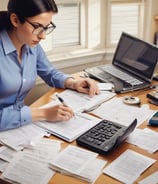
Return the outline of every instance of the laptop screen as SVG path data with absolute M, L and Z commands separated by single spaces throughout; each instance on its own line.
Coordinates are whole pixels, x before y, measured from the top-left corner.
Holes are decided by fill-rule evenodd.
M 113 59 L 113 64 L 118 66 L 144 79 L 151 82 L 154 71 L 156 65 L 158 60 L 158 48 L 155 46 L 125 33 L 122 33 L 122 34 Z

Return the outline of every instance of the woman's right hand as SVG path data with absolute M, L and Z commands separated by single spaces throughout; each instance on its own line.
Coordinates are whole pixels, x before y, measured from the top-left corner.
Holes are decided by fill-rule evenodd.
M 43 120 L 51 122 L 62 121 L 67 121 L 73 117 L 74 115 L 74 114 L 71 108 L 67 106 L 60 104 L 61 105 L 52 106 L 54 107 L 42 108 L 31 108 L 32 116 L 32 118 L 33 122 L 37 121 L 41 121 Z

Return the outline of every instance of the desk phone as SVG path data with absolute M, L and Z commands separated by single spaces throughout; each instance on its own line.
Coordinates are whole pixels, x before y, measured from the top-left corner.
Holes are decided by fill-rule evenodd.
M 101 154 L 105 154 L 111 150 L 125 140 L 130 133 L 134 130 L 137 124 L 137 120 L 135 119 L 129 126 L 125 126 L 115 122 L 104 120 L 103 120 L 96 125 L 95 126 L 84 133 L 76 139 L 77 144 L 96 152 Z

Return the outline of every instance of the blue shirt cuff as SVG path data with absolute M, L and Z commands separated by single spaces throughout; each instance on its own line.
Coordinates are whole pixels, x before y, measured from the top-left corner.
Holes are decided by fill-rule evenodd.
M 30 108 L 27 106 L 23 106 L 23 108 L 21 110 L 21 126 L 32 123 L 32 117 Z

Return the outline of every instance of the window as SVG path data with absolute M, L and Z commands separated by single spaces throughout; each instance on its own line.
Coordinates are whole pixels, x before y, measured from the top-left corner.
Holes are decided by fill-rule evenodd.
M 141 37 L 142 36 L 143 22 L 143 17 L 145 16 L 142 16 L 144 11 L 144 0 L 110 0 L 109 11 L 109 21 L 108 33 L 110 36 L 108 41 L 108 45 L 116 44 L 122 32 L 122 31 L 126 32 L 135 36 Z
M 74 45 L 79 45 L 80 41 L 79 39 L 80 29 L 80 4 L 78 3 L 75 4 L 66 4 L 60 5 L 58 6 L 59 12 L 60 13 L 55 16 L 54 17 L 54 22 L 57 22 L 57 28 L 53 36 L 53 41 L 54 47 L 57 47 L 65 45 L 65 46 Z
M 80 44 L 80 3 L 78 2 L 74 3 L 59 3 L 58 6 L 58 14 L 54 15 L 53 18 L 53 22 L 56 26 L 56 28 L 51 35 L 47 36 L 46 40 L 42 42 L 42 46 L 44 47 L 46 51 L 48 51 L 54 48 L 64 47 L 71 46 L 75 46 Z
M 53 16 L 53 21 L 57 26 L 53 33 L 47 36 L 46 40 L 42 41 L 42 45 L 45 51 L 51 51 L 47 53 L 50 55 L 53 54 L 64 53 L 68 53 L 69 57 L 73 53 L 80 53 L 84 52 L 84 54 L 88 51 L 102 50 L 106 48 L 115 48 L 122 31 L 126 32 L 135 36 L 142 37 L 143 33 L 143 27 L 144 19 L 143 21 L 145 3 L 147 0 L 91 0 L 66 0 L 68 1 L 60 0 L 56 0 L 57 6 L 58 4 L 59 13 Z M 78 49 L 83 50 L 80 52 Z

